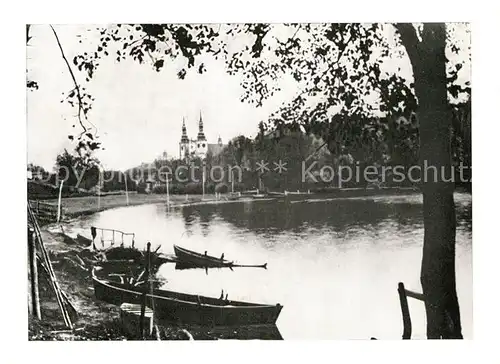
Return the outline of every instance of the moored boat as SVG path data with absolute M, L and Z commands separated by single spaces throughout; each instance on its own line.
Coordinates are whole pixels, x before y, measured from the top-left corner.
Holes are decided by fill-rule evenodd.
M 125 247 L 121 247 L 119 246 L 106 249 L 102 252 L 105 254 L 107 261 L 127 261 L 135 263 L 145 264 L 146 260 L 146 255 L 144 251 L 138 250 L 137 248 Z M 150 252 L 150 258 L 151 264 L 156 265 L 160 265 L 171 260 L 162 254 L 155 252 Z
M 276 324 L 275 323 L 283 307 L 279 304 L 273 305 L 252 303 L 222 299 L 158 289 L 154 289 L 146 294 L 146 305 L 154 308 L 155 317 L 173 322 L 209 326 L 264 325 Z M 97 277 L 95 268 L 92 273 L 95 296 L 99 300 L 118 305 L 125 303 L 142 303 L 143 288 L 124 283 L 119 283 Z
M 202 254 L 174 245 L 174 250 L 175 254 L 180 262 L 185 263 L 192 265 L 204 267 L 229 267 L 235 264 L 231 261 L 223 259 L 223 256 L 219 258 L 211 256 L 206 254 Z
M 236 200 L 240 199 L 241 195 L 241 192 L 234 192 L 234 190 L 228 194 L 227 197 L 228 200 Z
M 259 199 L 268 197 L 264 194 L 252 194 L 254 195 L 251 195 L 249 196 L 255 199 Z
M 89 246 L 92 244 L 92 239 L 86 237 L 78 233 L 77 236 L 77 240 L 80 244 L 84 245 Z

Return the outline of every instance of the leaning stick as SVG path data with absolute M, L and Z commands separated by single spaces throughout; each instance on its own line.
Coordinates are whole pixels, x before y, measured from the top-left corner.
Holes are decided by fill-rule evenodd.
M 49 274 L 49 279 L 52 284 L 64 321 L 67 327 L 71 329 L 73 328 L 72 322 L 63 300 L 62 294 L 62 290 L 60 288 L 51 264 L 50 258 L 46 249 L 43 242 L 39 225 L 37 220 L 31 208 L 28 203 L 28 212 L 34 226 L 35 230 L 36 237 L 38 241 L 42 255 L 46 263 L 46 267 Z

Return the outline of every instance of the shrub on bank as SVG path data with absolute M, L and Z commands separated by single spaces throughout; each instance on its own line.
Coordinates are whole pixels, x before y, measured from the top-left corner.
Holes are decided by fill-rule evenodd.
M 203 191 L 201 183 L 189 182 L 184 186 L 184 190 L 183 193 L 186 194 L 202 194 Z
M 159 194 L 166 194 L 166 186 L 164 185 L 159 185 L 161 186 L 157 186 L 153 187 L 152 192 L 152 193 Z M 169 190 L 171 190 L 170 187 Z
M 171 183 L 169 186 L 169 193 L 174 195 L 175 194 L 181 194 L 179 195 L 188 194 L 188 195 L 195 194 L 203 194 L 203 186 L 201 182 L 189 182 L 184 184 L 176 183 Z M 226 193 L 231 190 L 231 186 L 224 182 L 219 183 L 207 182 L 206 181 L 204 190 L 205 194 Z M 143 193 L 166 194 L 166 185 L 160 185 L 154 186 L 149 192 L 147 189 L 147 185 L 139 183 L 136 189 L 138 193 Z M 244 191 L 246 186 L 242 183 L 234 183 L 234 191 Z
M 230 189 L 230 188 L 226 183 L 222 182 L 215 185 L 215 192 L 220 193 L 227 193 Z
M 146 193 L 146 187 L 147 187 L 145 183 L 138 183 L 136 189 L 137 193 Z

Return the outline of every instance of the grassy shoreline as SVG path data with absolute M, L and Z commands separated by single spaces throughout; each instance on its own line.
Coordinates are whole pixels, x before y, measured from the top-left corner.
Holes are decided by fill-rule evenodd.
M 78 255 L 85 253 L 86 247 L 81 245 L 77 241 L 61 232 L 55 232 L 53 227 L 66 224 L 72 219 L 115 208 L 148 204 L 167 203 L 167 195 L 153 194 L 138 194 L 134 192 L 129 194 L 128 202 L 125 194 L 115 194 L 103 196 L 88 196 L 63 198 L 62 203 L 64 214 L 63 220 L 57 225 L 51 222 L 41 227 L 42 238 L 47 249 L 58 281 L 61 287 L 79 311 L 74 323 L 74 330 L 68 330 L 63 324 L 56 298 L 51 289 L 49 283 L 44 277 L 40 276 L 39 285 L 41 300 L 42 317 L 41 321 L 30 315 L 28 322 L 28 339 L 37 341 L 44 340 L 122 340 L 126 338 L 119 321 L 119 307 L 96 301 L 95 299 L 89 270 L 76 263 Z M 206 196 L 202 199 L 202 195 L 169 195 L 169 201 L 172 206 L 176 206 L 188 204 L 224 202 L 215 198 L 214 194 Z M 163 327 L 163 338 L 171 340 L 184 339 L 180 333 L 180 328 L 175 326 Z M 211 335 L 196 333 L 197 338 L 206 339 L 213 339 Z M 50 201 L 50 205 L 57 206 L 57 201 Z
M 67 197 L 62 199 L 62 205 L 65 217 L 69 219 L 104 211 L 115 208 L 148 204 L 167 203 L 167 198 L 166 194 L 141 194 L 134 192 L 129 192 L 128 201 L 125 193 L 100 196 Z M 381 194 L 398 194 L 419 193 L 418 190 L 409 188 L 391 188 L 389 189 L 342 189 L 332 192 L 314 192 L 310 194 L 304 194 L 298 196 L 308 196 L 316 198 L 355 197 L 365 196 L 364 197 Z M 184 195 L 179 195 L 175 194 L 168 197 L 171 206 L 177 206 L 204 203 L 223 203 L 227 202 L 227 194 L 221 194 L 218 200 L 214 194 L 206 194 L 204 197 L 198 194 Z M 52 200 L 49 204 L 56 206 L 58 201 Z M 278 198 L 281 196 L 275 195 L 270 195 L 269 198 Z M 288 198 L 294 198 L 293 192 Z
M 42 320 L 38 319 L 30 314 L 28 318 L 28 341 L 69 341 L 92 340 L 134 340 L 124 330 L 121 324 L 119 306 L 99 301 L 95 299 L 91 273 L 93 264 L 86 264 L 83 259 L 89 258 L 94 259 L 93 253 L 88 248 L 88 244 L 83 243 L 61 232 L 57 232 L 54 224 L 41 227 L 42 238 L 46 248 L 58 283 L 76 309 L 76 313 L 70 312 L 74 329 L 65 327 L 56 296 L 47 277 L 43 273 L 39 275 L 39 284 L 40 304 Z M 158 325 L 161 329 L 160 337 L 164 340 L 187 340 L 182 331 L 182 327 L 175 325 Z M 198 339 L 213 340 L 212 336 L 198 332 L 192 332 Z M 151 336 L 146 340 L 153 340 Z M 64 221 L 59 225 L 64 226 Z
M 166 195 L 156 194 L 138 194 L 134 192 L 129 194 L 128 202 L 125 194 L 117 194 L 101 196 L 102 197 L 95 196 L 73 197 L 65 198 L 61 201 L 65 217 L 74 218 L 80 216 L 87 215 L 115 208 L 130 206 L 135 206 L 147 204 L 167 203 L 167 199 Z M 195 203 L 205 201 L 216 201 L 215 195 L 206 195 L 202 201 L 202 195 L 190 195 L 187 197 L 184 195 L 169 195 L 169 203 L 173 206 L 189 203 Z

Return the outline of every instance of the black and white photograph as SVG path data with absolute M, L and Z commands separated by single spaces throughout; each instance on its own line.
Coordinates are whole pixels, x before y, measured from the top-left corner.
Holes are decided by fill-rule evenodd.
M 26 24 L 26 140 L 27 227 L 19 245 L 26 246 L 28 341 L 409 340 L 474 339 L 473 296 L 471 89 L 471 24 L 466 22 L 290 23 L 264 23 Z

